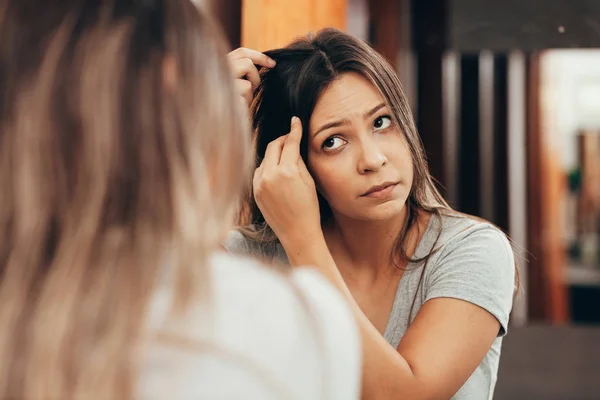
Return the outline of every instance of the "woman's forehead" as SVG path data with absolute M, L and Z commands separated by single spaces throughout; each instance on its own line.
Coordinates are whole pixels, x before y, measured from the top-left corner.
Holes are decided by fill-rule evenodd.
M 363 115 L 378 105 L 385 102 L 385 100 L 379 91 L 373 84 L 358 73 L 346 73 L 328 87 L 321 95 L 314 109 L 311 120 L 311 126 L 330 119 L 351 118 Z

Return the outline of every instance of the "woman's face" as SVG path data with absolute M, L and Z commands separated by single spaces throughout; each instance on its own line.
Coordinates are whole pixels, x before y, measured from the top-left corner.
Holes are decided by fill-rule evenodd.
M 411 188 L 413 179 L 413 169 L 411 155 L 403 133 L 392 122 L 391 113 L 379 91 L 367 80 L 357 73 L 346 73 L 328 87 L 319 98 L 310 121 L 308 147 L 308 166 L 320 192 L 325 198 L 336 215 L 359 220 L 371 221 L 387 219 L 402 212 Z

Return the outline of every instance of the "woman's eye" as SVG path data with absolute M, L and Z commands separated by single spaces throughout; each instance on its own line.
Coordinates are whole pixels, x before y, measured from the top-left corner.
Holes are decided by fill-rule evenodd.
M 391 118 L 388 116 L 382 116 L 375 119 L 374 124 L 373 124 L 376 131 L 385 129 L 391 125 Z
M 326 150 L 335 150 L 344 144 L 345 142 L 344 140 L 338 137 L 333 136 L 328 138 L 323 142 L 322 148 Z

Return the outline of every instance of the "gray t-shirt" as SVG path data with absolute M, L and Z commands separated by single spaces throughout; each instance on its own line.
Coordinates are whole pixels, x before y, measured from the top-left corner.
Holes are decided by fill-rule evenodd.
M 454 298 L 470 302 L 486 310 L 496 317 L 501 326 L 498 336 L 485 357 L 469 379 L 451 399 L 456 400 L 479 400 L 492 399 L 497 377 L 502 340 L 507 331 L 509 316 L 512 306 L 515 283 L 515 264 L 512 249 L 505 235 L 491 224 L 460 216 L 443 216 L 442 218 L 432 217 L 415 252 L 415 258 L 420 258 L 428 254 L 434 247 L 439 250 L 430 258 L 424 271 L 421 286 L 419 282 L 423 269 L 421 264 L 409 263 L 400 281 L 384 337 L 392 346 L 397 347 L 406 331 L 421 307 L 428 300 L 441 297 Z M 272 262 L 287 264 L 287 257 L 281 245 L 265 247 L 246 239 L 236 231 L 231 233 L 225 247 L 232 253 L 250 255 Z M 416 295 L 412 316 L 409 317 L 411 306 Z

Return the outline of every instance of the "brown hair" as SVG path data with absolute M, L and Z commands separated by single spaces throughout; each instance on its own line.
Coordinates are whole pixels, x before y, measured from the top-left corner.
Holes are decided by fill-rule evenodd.
M 420 258 L 410 258 L 407 253 L 408 235 L 417 222 L 420 213 L 425 213 L 441 219 L 442 215 L 469 217 L 451 209 L 436 187 L 429 170 L 423 145 L 415 124 L 410 107 L 397 74 L 385 59 L 365 43 L 336 29 L 323 29 L 314 36 L 310 35 L 296 40 L 284 48 L 264 52 L 278 63 L 276 67 L 262 71 L 262 81 L 253 101 L 252 113 L 255 132 L 255 167 L 261 165 L 268 143 L 289 132 L 289 122 L 292 116 L 298 116 L 303 122 L 303 136 L 301 144 L 301 154 L 307 166 L 309 127 L 309 121 L 319 98 L 324 91 L 344 73 L 354 72 L 359 74 L 369 81 L 379 90 L 392 113 L 393 121 L 405 137 L 411 154 L 414 172 L 413 183 L 406 205 L 408 211 L 406 221 L 396 241 L 394 252 L 390 255 L 392 263 L 397 266 L 398 254 L 403 262 L 423 263 L 421 282 L 428 260 L 439 250 L 438 243 L 442 230 L 438 231 L 437 238 L 428 254 Z M 261 243 L 267 252 L 275 252 L 279 242 L 265 220 L 254 198 L 253 192 L 250 187 L 239 220 L 241 231 L 250 240 Z M 333 216 L 330 206 L 318 192 L 322 224 L 329 221 Z
M 62 1 L 0 0 L 0 265 L 0 398 L 82 398 L 123 399 L 132 397 L 138 358 L 151 297 L 166 271 L 173 279 L 172 296 L 179 311 L 196 295 L 206 293 L 207 256 L 219 243 L 226 218 L 234 216 L 241 188 L 249 177 L 249 134 L 224 56 L 226 50 L 218 28 L 188 0 L 74 0 Z
M 261 85 L 257 91 L 252 110 L 254 125 L 256 132 L 256 166 L 260 165 L 268 144 L 273 140 L 289 131 L 289 121 L 292 116 L 298 116 L 303 122 L 304 133 L 301 145 L 301 154 L 306 163 L 308 155 L 308 124 L 317 101 L 326 88 L 344 73 L 355 72 L 366 78 L 380 91 L 391 111 L 394 122 L 406 138 L 410 151 L 414 168 L 414 179 L 407 203 L 407 221 L 398 239 L 398 246 L 401 256 L 408 260 L 405 246 L 406 238 L 417 219 L 419 211 L 438 214 L 451 210 L 435 186 L 429 171 L 421 139 L 416 129 L 410 108 L 398 77 L 391 66 L 376 51 L 361 41 L 336 29 L 324 29 L 314 36 L 299 39 L 284 48 L 265 52 L 278 63 L 275 68 L 263 71 Z M 240 221 L 244 234 L 254 240 L 261 241 L 267 245 L 276 243 L 277 239 L 265 221 L 250 189 Z M 332 212 L 326 200 L 318 193 L 322 223 L 332 219 Z

